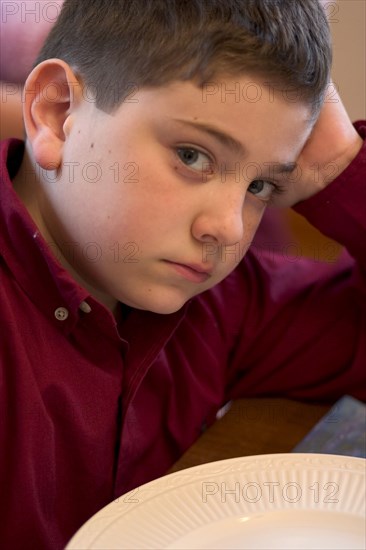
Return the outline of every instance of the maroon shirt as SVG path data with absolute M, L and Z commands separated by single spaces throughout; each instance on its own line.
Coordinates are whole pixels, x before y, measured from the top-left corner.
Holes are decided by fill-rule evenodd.
M 365 323 L 365 285 L 362 273 L 366 273 L 365 222 L 366 189 L 365 182 L 366 145 L 345 172 L 323 192 L 296 207 L 320 229 L 346 245 L 359 264 L 347 255 L 334 264 L 289 259 L 280 254 L 249 252 L 237 269 L 220 285 L 191 300 L 181 311 L 168 316 L 130 309 L 120 324 L 59 265 L 10 184 L 22 160 L 23 144 L 15 139 L 1 144 L 0 227 L 0 447 L 1 505 L 0 547 L 12 549 L 59 549 L 90 516 L 117 496 L 166 472 L 170 465 L 190 446 L 227 400 L 240 396 L 286 396 L 299 399 L 334 400 L 346 393 L 365 399 L 366 330 Z M 366 126 L 358 123 L 359 132 L 364 135 Z

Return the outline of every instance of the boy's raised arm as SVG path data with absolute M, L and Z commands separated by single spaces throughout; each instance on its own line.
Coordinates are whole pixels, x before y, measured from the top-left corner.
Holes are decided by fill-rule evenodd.
M 363 141 L 353 125 L 348 115 L 334 84 L 330 83 L 327 96 L 319 116 L 307 141 L 298 159 L 296 174 L 290 177 L 290 184 L 287 191 L 276 204 L 283 206 L 290 206 L 309 198 L 325 188 L 341 174 L 355 158 L 361 149 Z
M 230 359 L 227 397 L 282 395 L 297 399 L 334 400 L 345 394 L 350 394 L 366 401 L 366 246 L 366 140 L 366 123 L 361 121 L 352 126 L 341 102 L 334 104 L 327 103 L 315 128 L 299 159 L 304 176 L 302 201 L 296 204 L 295 209 L 322 232 L 345 246 L 346 250 L 339 259 L 329 257 L 329 263 L 320 262 L 315 252 L 313 260 L 288 256 L 285 249 L 260 253 L 250 252 L 234 275 L 237 283 L 235 301 L 243 300 L 242 333 L 237 336 L 237 343 Z M 317 185 L 322 188 L 319 193 L 315 191 Z M 307 187 L 309 198 L 305 200 Z M 316 175 L 319 181 L 312 181 Z

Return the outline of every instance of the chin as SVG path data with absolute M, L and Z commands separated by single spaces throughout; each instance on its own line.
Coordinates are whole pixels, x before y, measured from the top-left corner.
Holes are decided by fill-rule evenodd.
M 165 315 L 172 314 L 180 310 L 191 297 L 192 296 L 184 296 L 170 295 L 167 293 L 162 291 L 150 296 L 144 296 L 145 300 L 137 299 L 134 301 L 128 301 L 123 299 L 120 301 L 133 308 L 152 312 L 153 313 Z
M 178 304 L 166 304 L 162 303 L 154 304 L 150 304 L 145 307 L 141 307 L 140 309 L 143 309 L 150 312 L 163 315 L 167 315 L 175 313 L 181 309 L 188 300 L 185 301 Z
M 172 306 L 167 305 L 166 307 L 162 306 L 153 312 L 165 315 L 166 315 L 175 313 L 183 308 L 186 303 L 187 303 L 188 299 L 176 306 L 170 305 Z

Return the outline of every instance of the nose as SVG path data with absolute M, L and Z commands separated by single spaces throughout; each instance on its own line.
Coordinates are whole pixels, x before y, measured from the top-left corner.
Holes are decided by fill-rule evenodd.
M 237 189 L 232 192 L 212 194 L 205 197 L 204 203 L 200 208 L 199 212 L 194 219 L 191 230 L 194 238 L 203 243 L 212 243 L 227 246 L 235 245 L 243 239 L 244 235 L 244 218 L 243 214 L 244 206 L 244 194 L 241 189 Z

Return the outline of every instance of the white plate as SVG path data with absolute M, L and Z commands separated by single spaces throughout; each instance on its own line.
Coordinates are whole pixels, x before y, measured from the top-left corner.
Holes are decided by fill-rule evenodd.
M 67 546 L 67 550 L 94 549 L 106 550 L 119 549 L 251 549 L 301 549 L 308 550 L 365 549 L 366 534 L 365 521 L 365 459 L 332 455 L 294 453 L 255 456 L 225 460 L 191 468 L 160 478 L 124 495 L 101 510 L 80 529 Z

